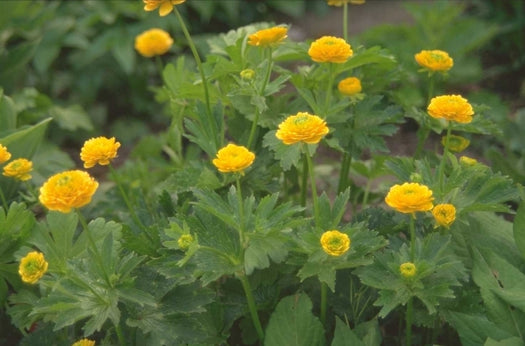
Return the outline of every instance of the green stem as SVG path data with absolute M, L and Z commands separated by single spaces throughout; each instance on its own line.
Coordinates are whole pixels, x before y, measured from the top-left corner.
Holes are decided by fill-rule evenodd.
M 410 261 L 414 263 L 415 255 L 415 242 L 416 238 L 415 231 L 415 220 L 416 216 L 415 213 L 413 213 L 409 215 L 410 219 L 409 227 L 410 231 Z
M 163 69 L 164 69 L 162 61 L 160 56 L 156 55 L 158 56 L 155 56 L 155 62 L 157 71 L 161 79 L 161 82 L 163 79 Z
M 368 202 L 371 186 L 372 180 L 369 178 L 367 181 L 364 192 L 363 199 L 362 203 L 361 208 L 363 211 L 366 207 Z
M 303 166 L 301 180 L 301 188 L 300 203 L 302 207 L 306 207 L 307 184 L 308 176 L 308 166 L 307 159 L 308 158 L 304 157 L 303 162 Z
M 120 346 L 124 346 L 126 345 L 126 341 L 121 328 L 120 323 L 116 323 L 115 325 L 115 329 L 119 342 Z
M 419 128 L 417 132 L 417 136 L 418 140 L 415 153 L 414 156 L 415 158 L 419 158 L 423 149 L 425 143 L 430 133 L 430 128 L 428 127 L 424 124 L 420 124 L 421 127 Z M 427 99 L 427 105 L 430 104 L 431 99 L 432 99 L 434 91 L 435 81 L 433 76 L 432 74 L 429 78 L 429 83 Z
M 237 196 L 239 204 L 239 230 L 238 228 L 239 234 L 239 238 L 241 246 L 241 249 L 244 249 L 244 240 L 245 242 L 244 235 L 244 211 L 242 194 L 241 189 L 240 179 L 239 175 L 237 175 L 236 180 L 236 188 Z
M 348 9 L 349 11 L 348 3 L 346 2 L 344 2 L 343 9 L 343 37 L 346 42 L 348 42 Z
M 262 342 L 264 339 L 264 333 L 258 314 L 257 308 L 250 284 L 248 279 L 246 275 L 240 274 L 238 277 L 242 284 L 245 294 L 247 300 L 248 306 L 253 323 L 258 335 L 260 341 Z
M 407 303 L 406 320 L 406 344 L 407 346 L 411 346 L 412 332 L 413 309 L 413 297 L 410 297 Z
M 449 148 L 449 141 L 451 133 L 452 127 L 452 123 L 449 121 L 447 121 L 447 132 L 445 140 L 445 144 L 443 152 L 442 159 L 441 159 L 438 171 L 438 177 L 440 192 L 443 193 L 444 191 L 444 174 L 445 162 L 447 159 L 448 152 Z
M 308 144 L 305 143 L 304 145 L 306 160 L 308 168 L 310 179 L 312 194 L 312 199 L 314 211 L 315 224 L 318 228 L 320 225 L 320 215 L 318 203 L 317 189 L 316 186 L 315 174 L 312 161 L 309 150 Z
M 2 201 L 2 204 L 6 214 L 7 214 L 9 207 L 7 201 L 3 192 L 2 188 L 0 188 L 0 197 Z
M 429 83 L 427 99 L 427 105 L 431 103 L 430 102 L 433 97 L 435 85 L 435 80 L 433 75 L 432 75 L 430 76 L 429 77 Z
M 327 118 L 331 100 L 333 85 L 332 87 L 334 76 L 334 64 L 332 63 L 328 63 L 329 69 L 328 83 L 326 91 L 325 105 L 324 110 L 324 117 Z
M 321 297 L 320 316 L 321 322 L 325 327 L 326 323 L 327 301 L 327 285 L 325 282 L 321 282 Z
M 347 152 L 344 152 L 341 164 L 341 168 L 338 186 L 338 193 L 342 193 L 348 186 L 348 177 L 352 160 L 352 156 Z

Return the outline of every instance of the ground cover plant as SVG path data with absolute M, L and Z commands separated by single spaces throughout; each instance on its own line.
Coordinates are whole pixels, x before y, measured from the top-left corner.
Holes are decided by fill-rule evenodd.
M 16 30 L 6 24 L 2 28 L 0 116 L 0 292 L 0 343 L 8 345 L 432 345 L 523 345 L 525 326 L 525 211 L 523 200 L 523 110 L 516 101 L 510 118 L 506 102 L 482 88 L 482 58 L 475 56 L 490 42 L 513 30 L 502 31 L 497 22 L 468 14 L 467 7 L 454 1 L 406 6 L 415 19 L 415 25 L 379 26 L 355 38 L 348 35 L 352 8 L 368 5 L 364 0 L 320 0 L 318 6 L 340 8 L 343 37 L 330 33 L 298 42 L 290 37 L 290 23 L 254 22 L 219 33 L 193 35 L 190 17 L 196 13 L 207 19 L 214 10 L 231 15 L 238 5 L 192 0 L 147 0 L 123 2 L 9 2 L 13 23 L 22 12 L 50 30 L 42 37 L 25 22 Z M 120 100 L 106 108 L 97 103 L 97 89 Z M 107 116 L 121 104 L 136 111 L 133 116 Z M 407 151 L 391 146 L 405 137 L 413 138 Z M 117 61 L 122 71 L 93 68 Z M 76 68 L 77 77 L 62 69 L 65 59 Z M 291 8 L 268 1 L 268 5 L 293 14 Z M 92 34 L 102 22 L 106 36 Z M 104 86 L 104 73 L 116 78 Z M 119 89 L 119 77 L 131 82 Z M 52 19 L 54 14 L 70 14 L 68 18 Z

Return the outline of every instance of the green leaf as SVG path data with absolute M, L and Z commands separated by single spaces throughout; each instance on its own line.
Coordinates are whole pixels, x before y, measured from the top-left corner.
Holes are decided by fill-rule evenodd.
M 523 339 L 519 337 L 515 337 L 504 339 L 498 341 L 493 339 L 489 337 L 486 341 L 483 346 L 521 346 L 525 345 Z
M 345 346 L 350 345 L 361 346 L 365 346 L 365 345 L 350 328 L 350 327 L 343 322 L 336 316 L 336 325 L 334 333 L 334 337 L 332 341 L 331 346 Z
M 15 109 L 15 105 L 11 98 L 3 94 L 3 89 L 0 88 L 0 133 L 10 130 L 14 130 L 16 128 L 17 118 L 17 114 Z
M 81 106 L 77 105 L 71 105 L 73 106 L 66 107 L 54 106 L 49 109 L 49 113 L 53 118 L 61 129 L 70 131 L 85 130 L 90 131 L 94 128 L 91 119 L 85 110 Z
M 522 201 L 520 204 L 514 217 L 513 230 L 514 239 L 518 248 L 522 256 L 525 260 L 525 202 Z
M 459 335 L 462 345 L 467 346 L 476 346 L 483 345 L 489 336 L 490 337 L 499 340 L 512 337 L 509 333 L 499 328 L 493 323 L 488 320 L 486 316 L 480 315 L 472 315 L 464 313 L 448 311 L 444 313 L 445 319 L 455 328 Z
M 264 136 L 263 141 L 263 146 L 268 148 L 274 152 L 275 158 L 279 161 L 280 165 L 284 171 L 288 171 L 292 165 L 297 167 L 302 153 L 301 146 L 300 144 L 286 145 L 280 140 L 275 137 L 276 130 L 267 132 Z
M 283 298 L 276 307 L 270 318 L 266 331 L 265 340 L 264 344 L 270 346 L 283 346 L 324 345 L 324 331 L 321 323 L 312 313 L 312 304 L 309 297 L 305 294 L 298 294 L 296 295 Z

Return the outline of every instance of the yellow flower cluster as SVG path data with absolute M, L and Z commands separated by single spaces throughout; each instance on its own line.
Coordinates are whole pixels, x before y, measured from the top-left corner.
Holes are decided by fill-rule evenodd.
M 351 96 L 361 92 L 362 91 L 361 80 L 355 77 L 349 77 L 342 80 L 338 83 L 338 89 L 340 93 L 347 96 Z
M 443 95 L 432 98 L 430 103 L 427 108 L 427 111 L 429 115 L 435 118 L 442 118 L 450 121 L 454 121 L 460 123 L 470 123 L 472 120 L 472 116 L 474 112 L 472 107 L 467 100 L 459 95 Z
M 289 145 L 300 142 L 308 143 L 311 144 L 318 143 L 329 131 L 325 121 L 316 115 L 312 115 L 306 112 L 299 112 L 295 115 L 292 115 L 279 124 L 279 127 L 276 133 L 276 137 L 281 140 L 284 144 Z
M 72 344 L 71 346 L 95 346 L 95 341 L 88 339 L 84 338 Z
M 27 254 L 26 256 L 21 259 L 18 272 L 23 282 L 27 283 L 32 284 L 36 283 L 46 272 L 48 268 L 48 264 L 45 260 L 44 256 L 41 252 L 33 251 Z
M 86 172 L 78 170 L 72 170 L 56 174 L 50 177 L 42 186 L 40 190 L 39 200 L 44 206 L 50 210 L 55 210 L 64 213 L 68 213 L 75 208 L 79 208 L 88 204 L 98 187 L 98 183 Z
M 222 173 L 237 172 L 241 172 L 252 164 L 255 158 L 255 154 L 249 151 L 246 147 L 233 144 L 229 143 L 226 147 L 224 147 L 217 152 L 216 157 L 212 162 L 217 169 Z
M 144 4 L 145 4 L 144 9 L 146 11 L 153 11 L 159 8 L 159 15 L 161 16 L 165 16 L 172 12 L 174 6 L 177 5 L 184 3 L 187 0 L 143 0 Z
M 11 157 L 11 153 L 8 151 L 7 147 L 6 147 L 1 144 L 0 145 L 0 164 L 7 162 Z
M 323 250 L 328 254 L 332 256 L 341 256 L 350 249 L 351 241 L 348 235 L 337 230 L 330 230 L 323 233 L 320 239 L 320 242 Z
M 401 275 L 406 278 L 410 278 L 414 277 L 417 271 L 415 264 L 411 262 L 405 262 L 400 265 L 399 270 Z
M 12 161 L 3 168 L 3 175 L 5 176 L 14 178 L 21 181 L 25 181 L 31 179 L 31 175 L 30 173 L 32 170 L 32 162 L 24 158 L 20 158 Z
M 440 50 L 423 50 L 414 56 L 417 63 L 421 66 L 431 71 L 447 71 L 453 67 L 453 60 L 448 53 Z
M 280 43 L 287 38 L 287 34 L 288 30 L 287 27 L 281 26 L 277 26 L 271 28 L 260 30 L 252 34 L 248 38 L 248 44 L 253 46 L 264 47 L 272 47 L 276 46 Z
M 456 216 L 456 208 L 451 204 L 438 204 L 432 209 L 432 213 L 435 220 L 438 226 L 442 226 L 446 228 L 449 228 L 455 220 Z
M 331 6 L 335 6 L 339 7 L 345 4 L 346 3 L 348 3 L 356 5 L 360 5 L 365 3 L 365 0 L 327 0 L 327 4 Z
M 408 182 L 401 185 L 395 185 L 391 187 L 384 201 L 391 207 L 401 213 L 412 213 L 420 211 L 430 211 L 433 207 L 433 202 L 432 191 L 427 186 L 416 183 L 408 183 Z
M 470 142 L 468 139 L 461 136 L 454 135 L 450 135 L 449 140 L 449 145 L 448 149 L 451 151 L 456 152 L 460 152 L 464 150 L 469 146 Z M 445 146 L 446 140 L 446 136 L 443 136 L 441 140 L 442 145 Z
M 84 163 L 84 168 L 91 168 L 97 164 L 104 165 L 109 165 L 112 160 L 117 156 L 117 151 L 120 146 L 120 143 L 116 141 L 114 137 L 110 138 L 102 137 L 92 138 L 86 141 L 81 149 L 80 156 L 81 159 Z
M 165 54 L 171 47 L 173 43 L 173 40 L 169 34 L 165 31 L 157 28 L 153 28 L 142 33 L 135 38 L 135 49 L 143 56 L 148 58 Z
M 340 63 L 345 63 L 353 54 L 351 47 L 344 39 L 332 36 L 324 36 L 311 43 L 308 53 L 313 61 L 323 63 L 323 62 Z

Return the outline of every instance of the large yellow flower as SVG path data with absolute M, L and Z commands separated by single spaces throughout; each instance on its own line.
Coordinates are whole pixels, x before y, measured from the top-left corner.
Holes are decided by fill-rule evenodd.
M 165 16 L 172 12 L 174 6 L 177 5 L 184 3 L 187 0 L 143 0 L 144 4 L 145 4 L 144 9 L 146 11 L 153 11 L 159 8 L 159 15 L 161 16 Z
M 316 62 L 321 62 L 343 63 L 347 61 L 353 54 L 351 47 L 344 39 L 332 36 L 324 36 L 311 43 L 308 53 L 312 60 Z
M 399 270 L 401 275 L 406 278 L 411 278 L 416 275 L 417 270 L 415 264 L 411 262 L 405 262 L 400 265 Z
M 338 83 L 338 89 L 340 93 L 347 96 L 351 96 L 361 92 L 362 91 L 361 80 L 355 77 L 349 77 L 342 80 Z
M 347 251 L 348 251 L 350 247 L 351 241 L 348 235 L 337 230 L 331 230 L 323 233 L 320 239 L 320 242 L 323 250 L 328 254 L 332 256 L 339 256 L 343 255 Z
M 449 228 L 455 220 L 456 216 L 456 208 L 451 204 L 438 204 L 432 209 L 432 213 L 437 224 L 437 225 L 442 226 L 446 228 Z
M 255 154 L 249 151 L 246 147 L 233 144 L 231 143 L 221 149 L 217 152 L 216 157 L 212 162 L 220 172 L 224 173 L 235 172 L 241 172 L 252 164 L 255 158 Z
M 120 146 L 120 143 L 115 141 L 115 138 L 98 137 L 96 138 L 92 138 L 86 141 L 85 142 L 81 150 L 80 157 L 84 164 L 84 168 L 91 168 L 97 164 L 104 165 L 109 165 L 112 160 L 117 156 L 117 151 Z
M 11 155 L 6 147 L 1 144 L 0 145 L 0 164 L 1 164 L 7 161 L 11 158 Z
M 143 32 L 135 38 L 135 49 L 143 56 L 148 58 L 165 54 L 169 50 L 173 43 L 173 40 L 169 34 L 165 31 L 157 28 L 153 28 Z
M 427 108 L 427 111 L 429 115 L 435 118 L 442 118 L 451 121 L 455 121 L 459 123 L 470 123 L 472 120 L 472 116 L 474 112 L 472 107 L 467 100 L 459 95 L 443 95 L 432 98 L 430 103 Z
M 292 115 L 279 124 L 279 128 L 276 133 L 276 137 L 284 142 L 284 144 L 289 145 L 300 142 L 303 142 L 311 144 L 318 143 L 329 131 L 325 121 L 316 115 L 312 115 L 306 112 L 299 112 L 295 115 Z
M 407 183 L 400 185 L 397 184 L 391 187 L 385 199 L 385 203 L 394 209 L 402 213 L 413 213 L 419 211 L 427 211 L 433 209 L 433 202 L 432 191 L 427 186 L 416 183 Z
M 252 34 L 248 38 L 248 44 L 253 46 L 266 47 L 272 47 L 277 45 L 283 41 L 287 36 L 288 28 L 281 26 L 277 26 L 271 28 L 260 30 Z
M 46 272 L 48 268 L 48 264 L 45 260 L 44 256 L 41 252 L 33 251 L 28 253 L 25 257 L 21 259 L 18 272 L 23 282 L 33 284 L 37 282 Z
M 20 158 L 12 161 L 3 168 L 3 175 L 5 176 L 14 178 L 21 181 L 25 181 L 31 179 L 31 175 L 30 173 L 32 170 L 32 162 L 24 158 Z
M 461 136 L 454 135 L 450 135 L 449 140 L 449 147 L 448 149 L 454 152 L 460 152 L 464 150 L 469 146 L 470 142 L 468 139 Z M 447 136 L 443 136 L 441 140 L 442 145 L 445 146 Z
M 356 5 L 364 4 L 365 2 L 365 0 L 327 0 L 327 4 L 331 6 L 335 6 L 339 7 L 345 4 L 346 3 L 348 3 Z
M 84 338 L 72 344 L 71 346 L 95 346 L 95 341 L 93 340 L 88 339 Z
M 40 193 L 39 200 L 44 206 L 50 210 L 55 210 L 64 213 L 69 213 L 74 208 L 79 208 L 88 204 L 98 187 L 98 182 L 86 172 L 78 170 L 72 170 L 56 174 L 49 178 L 40 189 Z
M 447 54 L 449 53 L 439 50 L 423 50 L 415 55 L 415 59 L 418 64 L 423 67 L 431 71 L 447 71 L 453 67 L 453 59 Z

